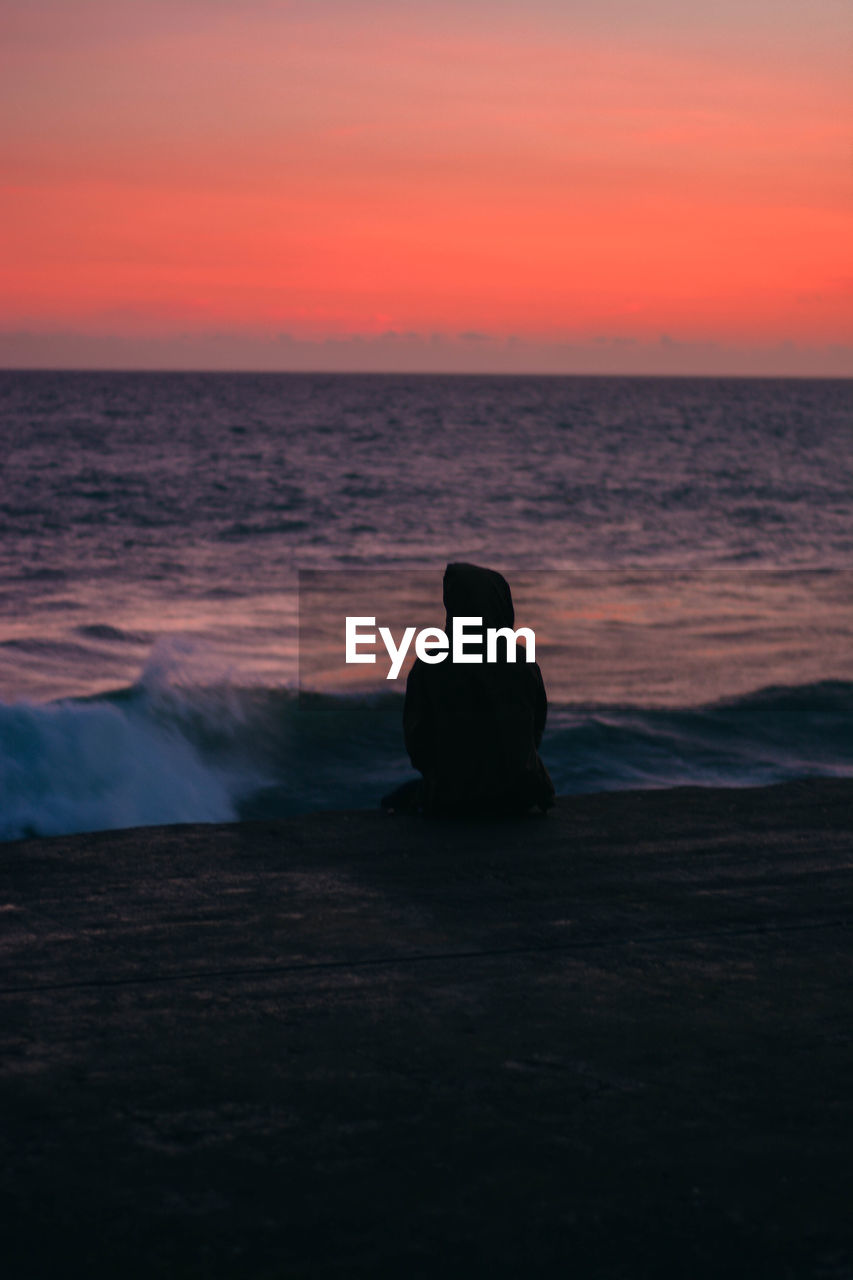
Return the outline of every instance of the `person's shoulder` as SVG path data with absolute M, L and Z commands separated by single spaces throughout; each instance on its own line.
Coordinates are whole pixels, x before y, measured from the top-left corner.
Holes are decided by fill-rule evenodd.
M 436 673 L 441 671 L 447 664 L 426 664 L 419 658 L 415 658 L 407 677 L 407 689 L 414 688 L 420 688 L 433 683 L 439 678 Z
M 540 666 L 535 662 L 524 664 L 525 676 L 526 683 L 528 688 L 538 690 L 544 690 L 544 681 Z
M 406 683 L 408 688 L 418 685 L 422 680 L 426 665 L 419 658 L 415 658 L 408 674 Z

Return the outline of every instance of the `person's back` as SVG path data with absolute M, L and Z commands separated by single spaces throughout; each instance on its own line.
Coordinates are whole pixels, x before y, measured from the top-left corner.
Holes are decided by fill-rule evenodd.
M 449 657 L 435 666 L 416 660 L 408 678 L 404 716 L 405 743 L 413 764 L 423 775 L 422 808 L 433 813 L 523 812 L 535 805 L 545 810 L 553 804 L 554 788 L 538 753 L 547 713 L 547 701 L 540 668 L 517 653 L 515 662 L 508 661 L 503 640 L 498 642 L 498 662 L 460 665 Z M 481 617 L 484 629 L 513 627 L 514 613 L 509 586 L 500 573 L 461 563 L 448 565 L 443 580 L 448 633 L 455 617 Z

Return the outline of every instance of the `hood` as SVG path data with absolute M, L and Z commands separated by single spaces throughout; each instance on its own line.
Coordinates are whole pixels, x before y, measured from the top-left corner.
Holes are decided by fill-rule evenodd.
M 514 623 L 514 609 L 509 585 L 500 573 L 489 569 L 462 562 L 447 564 L 444 576 L 443 597 L 447 615 L 446 629 L 450 631 L 453 618 L 457 616 L 481 617 L 485 628 L 513 627 Z

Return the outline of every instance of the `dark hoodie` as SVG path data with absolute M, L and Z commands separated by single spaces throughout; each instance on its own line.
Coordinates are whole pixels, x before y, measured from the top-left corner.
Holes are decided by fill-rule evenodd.
M 539 665 L 526 662 L 523 645 L 514 664 L 506 661 L 504 640 L 498 640 L 498 663 L 454 664 L 449 654 L 443 662 L 431 666 L 416 659 L 408 678 L 404 714 L 405 743 L 413 764 L 424 776 L 423 808 L 434 813 L 523 812 L 535 805 L 545 810 L 553 804 L 554 788 L 537 751 L 545 725 L 548 705 Z M 448 564 L 444 577 L 444 602 L 447 613 L 446 630 L 450 636 L 454 616 L 481 617 L 485 628 L 514 627 L 514 612 L 509 585 L 498 572 L 464 563 Z

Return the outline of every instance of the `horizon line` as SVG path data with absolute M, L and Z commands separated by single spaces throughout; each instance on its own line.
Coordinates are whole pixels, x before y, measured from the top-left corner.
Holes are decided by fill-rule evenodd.
M 586 371 L 544 370 L 540 371 L 498 370 L 420 369 L 294 368 L 286 369 L 262 368 L 209 368 L 197 367 L 62 365 L 0 365 L 0 374 L 11 373 L 128 374 L 177 375 L 304 377 L 316 376 L 380 378 L 384 377 L 511 378 L 541 378 L 570 379 L 574 378 L 650 380 L 654 379 L 681 380 L 853 381 L 853 373 L 801 373 L 722 372 Z

